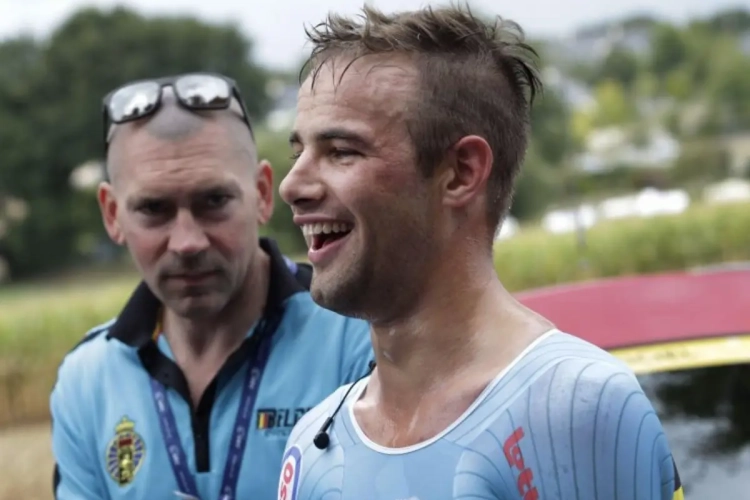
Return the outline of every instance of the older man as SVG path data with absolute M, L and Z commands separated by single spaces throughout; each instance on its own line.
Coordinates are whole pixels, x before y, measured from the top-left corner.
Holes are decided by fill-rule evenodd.
M 273 205 L 272 169 L 266 161 L 258 161 L 252 130 L 240 94 L 232 80 L 216 74 L 192 74 L 127 84 L 106 96 L 104 132 L 109 180 L 100 186 L 98 198 L 107 232 L 114 242 L 127 246 L 143 279 L 117 318 L 93 329 L 63 361 L 51 398 L 54 455 L 56 459 L 55 494 L 57 499 L 199 499 L 273 498 L 287 433 L 303 414 L 341 384 L 358 379 L 368 371 L 371 350 L 366 322 L 341 316 L 317 306 L 295 275 L 295 265 L 283 257 L 273 240 L 259 237 L 258 228 L 269 220 Z

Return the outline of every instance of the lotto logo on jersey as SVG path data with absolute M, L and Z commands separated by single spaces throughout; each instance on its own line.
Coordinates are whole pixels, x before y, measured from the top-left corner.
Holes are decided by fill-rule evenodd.
M 524 431 L 523 427 L 517 427 L 514 431 L 505 441 L 503 447 L 504 454 L 510 465 L 519 471 L 517 482 L 518 491 L 524 500 L 539 500 L 539 496 L 537 488 L 533 484 L 534 475 L 532 469 L 526 466 L 520 446 L 520 442 L 524 437 Z
M 296 500 L 299 486 L 299 479 L 301 471 L 302 459 L 301 449 L 294 444 L 285 454 L 282 463 L 282 468 L 279 485 L 278 500 Z

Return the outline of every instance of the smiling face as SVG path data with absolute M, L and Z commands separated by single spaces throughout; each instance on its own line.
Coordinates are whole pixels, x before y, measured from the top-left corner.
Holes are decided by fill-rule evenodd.
M 415 69 L 406 62 L 367 57 L 356 61 L 342 76 L 338 70 L 347 64 L 324 64 L 313 86 L 308 78 L 299 92 L 297 115 L 291 140 L 297 161 L 280 186 L 281 197 L 292 206 L 296 223 L 301 226 L 310 247 L 309 257 L 314 269 L 311 292 L 317 303 L 340 313 L 384 322 L 411 305 L 428 274 L 426 270 L 438 253 L 440 205 L 434 181 L 423 176 L 417 167 L 415 151 L 406 126 L 405 114 L 416 88 Z
M 113 241 L 127 246 L 145 281 L 166 306 L 185 317 L 208 317 L 221 311 L 243 286 L 258 249 L 258 225 L 267 221 L 272 211 L 272 182 L 270 166 L 265 163 L 257 164 L 254 158 L 255 152 L 249 133 L 236 128 L 232 116 L 199 117 L 173 107 L 165 107 L 148 123 L 127 124 L 119 127 L 110 148 L 108 159 L 112 174 L 112 183 L 100 186 L 99 200 L 106 228 Z M 193 125 L 184 127 L 186 121 Z

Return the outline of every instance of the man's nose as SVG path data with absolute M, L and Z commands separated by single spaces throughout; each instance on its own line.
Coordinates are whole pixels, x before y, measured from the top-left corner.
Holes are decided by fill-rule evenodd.
M 209 240 L 203 228 L 188 209 L 183 209 L 178 212 L 170 237 L 169 244 L 169 250 L 180 255 L 194 255 L 199 253 L 208 249 L 209 245 Z
M 281 182 L 279 188 L 280 197 L 289 205 L 293 207 L 299 207 L 308 204 L 313 204 L 322 200 L 325 193 L 324 186 L 320 179 L 318 166 L 312 160 L 305 158 L 303 154 L 297 161 L 285 177 Z

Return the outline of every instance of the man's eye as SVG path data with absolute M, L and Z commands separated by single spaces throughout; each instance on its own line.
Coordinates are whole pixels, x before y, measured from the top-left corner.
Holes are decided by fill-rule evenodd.
M 360 154 L 353 150 L 341 148 L 335 148 L 331 150 L 331 156 L 335 158 L 344 158 L 354 156 Z
M 145 202 L 138 206 L 138 211 L 146 215 L 152 216 L 164 214 L 168 208 L 166 203 L 158 201 L 148 201 L 150 202 Z
M 206 197 L 205 202 L 205 206 L 210 209 L 214 209 L 221 208 L 229 202 L 231 198 L 229 195 L 223 194 L 211 194 Z

